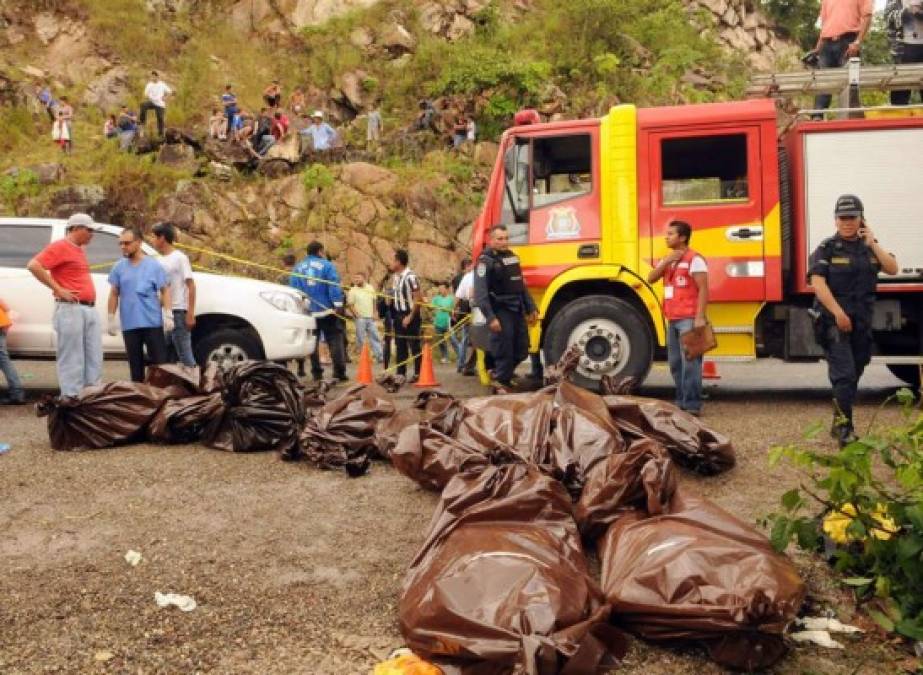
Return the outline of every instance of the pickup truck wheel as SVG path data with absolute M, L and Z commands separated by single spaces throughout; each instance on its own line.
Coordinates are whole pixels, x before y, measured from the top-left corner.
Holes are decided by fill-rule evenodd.
M 194 346 L 194 350 L 197 362 L 204 368 L 211 363 L 217 363 L 223 370 L 248 360 L 262 360 L 264 356 L 260 340 L 251 329 L 221 328 L 210 333 L 197 342 Z
M 887 367 L 892 374 L 896 377 L 912 387 L 915 392 L 919 391 L 921 382 L 920 377 L 920 369 L 917 365 L 901 364 L 888 364 Z
M 624 300 L 602 295 L 594 295 L 581 298 L 569 304 L 556 314 L 547 330 L 545 345 L 546 363 L 555 363 L 572 345 L 579 344 L 584 352 L 572 380 L 582 387 L 593 390 L 598 389 L 599 381 L 603 375 L 614 375 L 637 378 L 639 385 L 649 371 L 653 355 L 653 339 L 647 323 L 637 310 Z

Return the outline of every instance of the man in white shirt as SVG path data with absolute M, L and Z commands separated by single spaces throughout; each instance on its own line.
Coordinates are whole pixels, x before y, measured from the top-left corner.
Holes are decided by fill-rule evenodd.
M 338 137 L 336 132 L 328 123 L 324 122 L 324 116 L 323 111 L 317 110 L 312 115 L 312 124 L 301 131 L 302 136 L 309 137 L 312 139 L 313 149 L 316 152 L 328 151 L 334 148 L 338 141 Z
M 191 340 L 191 332 L 195 325 L 195 307 L 196 289 L 191 266 L 187 256 L 173 246 L 176 239 L 176 229 L 171 223 L 157 223 L 152 229 L 153 237 L 153 245 L 160 255 L 157 260 L 163 266 L 167 276 L 172 301 L 173 327 L 172 333 L 168 337 L 168 343 L 172 343 L 179 361 L 185 366 L 196 366 Z
M 161 80 L 157 71 L 151 71 L 152 80 L 146 84 L 144 92 L 145 101 L 140 105 L 140 125 L 143 130 L 146 122 L 146 115 L 149 110 L 154 110 L 157 121 L 158 135 L 163 138 L 164 132 L 165 108 L 165 98 L 173 93 L 172 89 L 164 82 Z
M 474 272 L 470 259 L 466 258 L 462 264 L 464 271 L 459 280 L 455 291 L 456 305 L 453 314 L 453 322 L 457 323 L 466 319 L 469 313 L 473 296 L 474 282 Z M 469 339 L 469 331 L 470 323 L 466 322 L 455 333 L 455 345 L 457 356 L 456 371 L 468 376 L 475 376 L 475 354 L 473 349 L 468 355 Z

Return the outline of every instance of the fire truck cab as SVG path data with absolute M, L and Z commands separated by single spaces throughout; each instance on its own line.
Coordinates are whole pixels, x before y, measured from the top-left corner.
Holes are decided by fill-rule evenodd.
M 646 275 L 666 251 L 663 235 L 672 219 L 686 220 L 694 228 L 690 245 L 708 260 L 709 314 L 719 345 L 708 357 L 720 360 L 747 360 L 768 355 L 789 360 L 819 358 L 808 311 L 814 296 L 806 278 L 810 255 L 823 239 L 836 233 L 832 208 L 839 193 L 856 193 L 864 201 L 868 223 L 884 247 L 896 254 L 901 270 L 896 277 L 881 277 L 874 321 L 877 349 L 894 373 L 910 382 L 919 376 L 919 356 L 923 351 L 923 236 L 917 202 L 923 191 L 923 174 L 915 164 L 923 154 L 923 117 L 907 116 L 890 118 L 798 122 L 779 136 L 775 103 L 769 99 L 642 109 L 620 104 L 602 118 L 512 127 L 503 136 L 483 208 L 474 228 L 474 251 L 478 254 L 492 225 L 505 224 L 543 321 L 533 336 L 533 349 L 542 348 L 546 362 L 553 362 L 574 343 L 583 347 L 577 380 L 591 388 L 603 374 L 644 378 L 665 347 L 662 282 L 649 286 Z

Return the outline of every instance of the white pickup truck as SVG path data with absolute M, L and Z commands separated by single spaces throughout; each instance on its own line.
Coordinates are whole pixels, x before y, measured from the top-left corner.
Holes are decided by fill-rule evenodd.
M 304 295 L 289 287 L 262 281 L 197 272 L 194 276 L 197 290 L 195 307 L 196 321 L 192 339 L 195 356 L 201 366 L 213 361 L 225 367 L 249 359 L 287 360 L 306 358 L 316 347 L 316 324 L 314 318 L 304 313 Z M 52 326 L 54 303 L 51 292 L 36 280 L 26 268 L 27 262 L 47 245 L 65 236 L 65 221 L 56 219 L 22 218 L 0 218 L 0 295 L 11 307 L 14 324 L 8 334 L 8 347 L 13 358 L 45 359 L 54 357 L 56 336 Z M 121 257 L 117 238 L 123 228 L 102 224 L 86 248 L 97 296 L 96 308 L 105 327 L 109 288 L 107 277 L 113 263 Z M 109 336 L 103 331 L 103 347 L 106 358 L 125 358 L 122 335 Z M 152 247 L 143 243 L 145 254 L 157 256 Z

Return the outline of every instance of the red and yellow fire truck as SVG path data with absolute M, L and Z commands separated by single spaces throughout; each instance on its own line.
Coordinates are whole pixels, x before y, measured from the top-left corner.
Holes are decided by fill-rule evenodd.
M 873 321 L 877 354 L 897 376 L 910 382 L 919 377 L 918 362 L 923 346 L 923 119 L 910 110 L 900 117 L 797 122 L 780 135 L 774 100 L 761 100 L 651 108 L 619 105 L 602 118 L 516 126 L 505 132 L 481 214 L 474 225 L 474 251 L 479 252 L 492 225 L 505 224 L 542 318 L 540 332 L 533 332 L 533 347 L 541 346 L 546 362 L 554 362 L 571 344 L 583 347 L 577 378 L 588 387 L 605 374 L 644 377 L 665 348 L 665 323 L 662 311 L 662 283 L 648 285 L 646 275 L 666 250 L 663 237 L 668 222 L 681 219 L 693 225 L 691 246 L 708 260 L 710 301 L 708 311 L 719 345 L 708 357 L 718 360 L 747 360 L 765 356 L 793 360 L 818 359 L 809 310 L 813 297 L 806 273 L 810 255 L 821 241 L 835 233 L 834 205 L 837 195 L 854 192 L 865 202 L 865 218 L 884 247 L 897 255 L 900 274 L 881 278 Z

